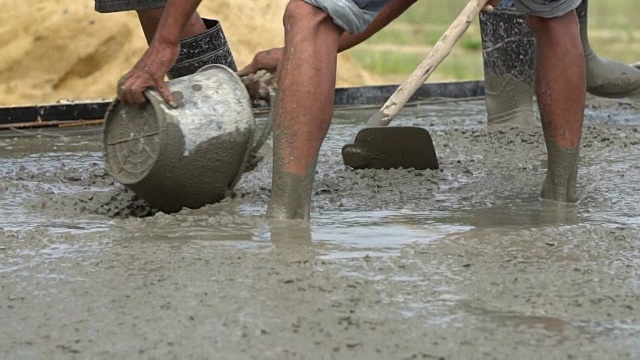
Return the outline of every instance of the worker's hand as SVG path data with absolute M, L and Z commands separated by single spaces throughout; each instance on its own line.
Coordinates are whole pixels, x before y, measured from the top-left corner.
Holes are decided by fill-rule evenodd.
M 247 89 L 251 99 L 254 100 L 262 100 L 270 102 L 270 94 L 269 87 L 276 87 L 275 79 L 272 74 L 264 70 L 260 70 L 240 78 Z
M 128 73 L 121 78 L 118 83 L 118 96 L 123 103 L 141 105 L 145 104 L 147 100 L 143 93 L 146 89 L 151 88 L 157 90 L 165 102 L 175 109 L 178 105 L 178 103 L 169 90 L 164 81 L 164 76 L 173 65 L 177 59 L 180 49 L 179 44 L 174 45 L 157 42 L 153 42 L 141 58 Z
M 263 70 L 272 74 L 276 74 L 281 61 L 283 56 L 284 48 L 275 48 L 271 49 L 258 52 L 254 57 L 251 63 L 242 69 L 236 73 L 241 77 Z
M 500 0 L 488 0 L 486 5 L 483 7 L 482 12 L 486 13 L 490 13 L 494 11 L 498 6 L 500 2 Z

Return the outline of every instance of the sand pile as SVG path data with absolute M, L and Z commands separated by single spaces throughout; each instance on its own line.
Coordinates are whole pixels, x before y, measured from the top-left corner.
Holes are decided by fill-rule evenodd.
M 116 80 L 131 67 L 143 52 L 147 46 L 135 12 L 104 14 L 98 14 L 93 9 L 94 1 L 85 0 L 5 0 L 3 9 L 0 13 L 0 105 L 11 105 L 55 102 L 61 100 L 108 98 L 114 97 Z M 220 19 L 239 67 L 246 65 L 256 51 L 281 45 L 283 40 L 281 16 L 287 0 L 262 1 L 204 0 L 199 9 L 201 15 Z M 360 85 L 375 81 L 374 77 L 363 70 L 359 64 L 345 55 L 341 55 L 339 63 L 338 86 Z

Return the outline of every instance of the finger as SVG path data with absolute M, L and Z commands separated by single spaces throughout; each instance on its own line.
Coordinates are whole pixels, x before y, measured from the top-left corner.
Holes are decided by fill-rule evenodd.
M 178 107 L 178 103 L 176 99 L 163 81 L 160 81 L 156 83 L 156 90 L 158 91 L 162 98 L 167 104 L 173 108 L 177 108 Z
M 116 91 L 117 93 L 117 98 L 121 100 L 122 101 L 124 100 L 124 96 L 125 82 L 127 81 L 128 77 L 128 73 L 124 75 L 118 80 L 117 85 Z
M 257 82 L 253 81 L 246 81 L 248 82 L 244 82 L 244 84 L 251 98 L 254 99 L 258 98 L 259 92 L 259 85 Z
M 120 84 L 120 82 L 117 87 L 117 98 L 122 101 L 126 103 L 126 101 L 124 91 L 125 89 L 124 84 Z
M 145 90 L 144 82 L 134 75 L 134 77 L 126 80 L 123 86 L 123 92 L 125 99 L 125 103 L 129 104 L 144 105 L 147 101 L 143 94 L 144 88 Z
M 482 12 L 489 13 L 493 12 L 495 9 L 496 8 L 492 5 L 488 4 L 483 7 Z
M 143 92 L 146 88 L 138 85 L 135 85 L 128 89 L 128 93 L 131 101 L 131 103 L 138 105 L 144 105 L 147 101 L 146 97 L 144 96 Z
M 268 100 L 269 98 L 269 89 L 267 84 L 265 83 L 260 83 L 258 90 L 258 94 L 260 99 L 264 100 Z
M 265 71 L 260 77 L 259 80 L 262 83 L 268 84 L 272 81 L 273 77 L 274 76 L 270 73 Z
M 127 84 L 128 80 L 120 86 L 120 97 L 122 102 L 127 105 L 131 105 L 134 104 L 133 98 L 131 94 L 130 85 Z
M 258 66 L 254 63 L 256 62 L 252 62 L 246 66 L 242 69 L 237 72 L 237 75 L 240 76 L 240 77 L 249 75 L 259 70 Z

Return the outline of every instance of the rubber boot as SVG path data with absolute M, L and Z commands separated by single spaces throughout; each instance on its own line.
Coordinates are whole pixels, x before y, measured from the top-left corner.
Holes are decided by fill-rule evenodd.
M 587 73 L 587 91 L 592 94 L 597 96 L 609 98 L 630 98 L 640 102 L 640 70 L 632 66 L 616 61 L 601 58 L 596 55 L 589 44 L 588 33 L 588 0 L 584 0 L 577 10 L 580 24 L 581 39 L 585 54 Z
M 180 44 L 181 50 L 175 65 L 170 69 L 167 75 L 169 79 L 173 79 L 192 74 L 204 66 L 212 64 L 220 64 L 228 67 L 235 72 L 237 69 L 234 59 L 219 21 L 212 19 L 208 19 L 202 18 L 208 30 L 197 35 L 181 40 Z
M 493 12 L 480 15 L 480 24 L 482 40 L 486 104 L 488 121 L 489 125 L 507 124 L 512 125 L 532 125 L 537 123 L 533 111 L 533 101 L 535 94 L 534 85 L 535 53 L 536 48 L 534 35 L 528 24 L 525 15 L 515 11 L 513 2 L 503 1 L 500 7 Z

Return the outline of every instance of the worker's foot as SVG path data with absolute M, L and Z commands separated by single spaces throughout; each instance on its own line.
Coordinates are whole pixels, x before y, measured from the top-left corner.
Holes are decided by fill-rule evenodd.
M 271 198 L 267 211 L 267 218 L 275 220 L 300 220 L 308 222 L 310 217 L 311 190 L 313 183 L 313 174 L 299 175 L 284 171 L 280 171 L 276 168 L 274 174 L 272 189 Z
M 563 149 L 557 146 L 550 150 L 547 172 L 542 187 L 541 194 L 541 198 L 561 202 L 570 203 L 574 203 L 578 201 L 576 188 L 577 184 L 578 158 L 578 150 L 573 150 Z
M 588 92 L 594 95 L 610 98 L 629 98 L 635 100 L 640 101 L 640 70 L 632 66 L 616 61 L 599 58 L 595 53 L 592 52 L 587 55 L 586 61 L 587 67 L 587 86 Z
M 542 199 L 552 200 L 560 202 L 570 203 L 574 203 L 578 201 L 577 197 L 576 184 L 575 180 L 567 179 L 559 179 L 556 177 L 547 173 L 542 187 L 541 196 Z

